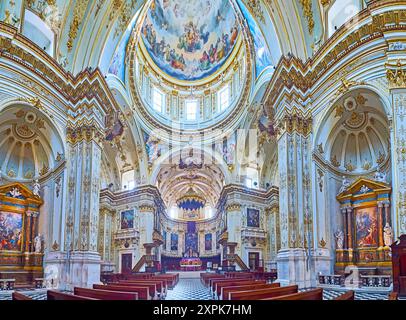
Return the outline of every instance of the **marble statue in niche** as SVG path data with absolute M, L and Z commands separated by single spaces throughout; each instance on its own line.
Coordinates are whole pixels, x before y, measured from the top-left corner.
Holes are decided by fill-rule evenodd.
M 40 197 L 40 187 L 41 187 L 39 183 L 38 179 L 36 179 L 33 184 L 33 192 L 34 196 L 39 197 Z
M 36 253 L 41 253 L 42 251 L 42 239 L 43 241 L 41 234 L 38 234 L 34 239 L 35 254 Z
M 382 172 L 378 169 L 379 170 L 375 173 L 374 178 L 375 181 L 386 183 L 387 182 L 386 179 L 386 173 Z
M 338 230 L 334 235 L 336 240 L 336 248 L 341 250 L 342 249 L 344 248 L 344 234 L 342 230 Z
M 386 223 L 385 227 L 384 228 L 384 242 L 385 246 L 389 247 L 390 246 L 393 244 L 393 231 L 389 223 Z
M 339 192 L 340 193 L 341 193 L 347 190 L 348 188 L 351 184 L 349 180 L 344 176 L 343 177 L 342 185 Z

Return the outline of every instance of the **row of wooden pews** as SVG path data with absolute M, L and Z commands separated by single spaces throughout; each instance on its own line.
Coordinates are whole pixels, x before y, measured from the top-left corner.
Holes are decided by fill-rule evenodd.
M 167 290 L 174 287 L 179 282 L 179 274 L 155 274 L 139 273 L 141 274 L 121 275 L 115 275 L 103 284 L 95 284 L 92 289 L 75 287 L 73 294 L 50 290 L 47 291 L 47 300 L 155 300 L 162 299 L 167 295 Z M 15 291 L 13 294 L 13 300 L 32 300 L 31 298 Z
M 92 289 L 115 291 L 134 292 L 138 293 L 139 300 L 157 300 L 165 298 L 168 290 L 173 288 L 179 282 L 179 274 L 165 274 L 143 273 L 136 273 L 132 274 L 125 274 L 117 275 L 109 281 L 107 281 L 102 285 L 94 285 Z
M 279 283 L 270 283 L 266 280 L 257 280 L 259 276 L 249 272 L 231 272 L 220 275 L 220 274 L 201 273 L 201 282 L 210 289 L 210 291 L 214 298 L 221 300 L 323 300 L 323 288 L 315 289 L 300 293 L 297 285 L 293 285 L 281 287 Z M 355 296 L 354 291 L 348 291 L 334 300 L 354 300 Z

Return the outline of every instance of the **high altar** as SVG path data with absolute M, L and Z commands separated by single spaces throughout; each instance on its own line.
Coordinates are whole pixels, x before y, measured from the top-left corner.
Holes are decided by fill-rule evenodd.
M 39 209 L 43 202 L 39 197 L 34 195 L 31 190 L 19 183 L 15 183 L 7 185 L 0 186 L 0 279 L 14 279 L 17 284 L 32 284 L 36 278 L 43 278 L 43 261 L 42 244 L 37 244 L 41 237 L 38 237 Z
M 393 240 L 392 233 L 392 226 L 390 210 L 390 200 L 391 190 L 390 186 L 385 183 L 360 178 L 338 195 L 337 199 L 340 203 L 341 212 L 344 228 L 335 233 L 336 243 L 336 257 L 335 272 L 338 274 L 344 274 L 349 273 L 348 266 L 357 266 L 360 274 L 376 275 L 384 275 L 391 274 L 391 251 L 390 246 Z

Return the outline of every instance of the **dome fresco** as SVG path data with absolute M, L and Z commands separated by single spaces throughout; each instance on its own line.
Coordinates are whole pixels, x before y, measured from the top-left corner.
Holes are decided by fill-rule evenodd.
M 193 81 L 203 79 L 215 73 L 227 61 L 237 41 L 240 31 L 234 10 L 228 0 L 203 0 L 186 2 L 178 0 L 154 0 L 148 10 L 142 29 L 142 37 L 144 45 L 155 64 L 165 73 L 179 80 Z

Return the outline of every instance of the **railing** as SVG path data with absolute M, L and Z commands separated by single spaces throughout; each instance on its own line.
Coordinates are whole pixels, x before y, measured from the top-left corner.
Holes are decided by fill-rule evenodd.
M 235 262 L 236 262 L 241 269 L 241 270 L 245 271 L 249 271 L 250 270 L 249 268 L 239 256 L 240 255 L 235 254 L 234 257 Z
M 359 288 L 390 288 L 392 281 L 392 277 L 389 275 L 360 275 L 358 281 L 355 281 L 354 284 L 357 283 Z M 344 275 L 319 275 L 318 279 L 320 285 L 339 286 L 344 288 L 346 279 Z
M 344 286 L 345 282 L 345 276 L 341 275 L 319 275 L 319 284 L 326 285 L 331 285 Z
M 382 276 L 375 275 L 369 276 L 371 275 L 362 275 L 360 276 L 361 280 L 361 283 L 362 287 L 372 287 L 385 288 L 389 288 L 391 285 L 392 277 L 387 275 L 380 275 Z
M 145 255 L 143 255 L 134 267 L 132 271 L 133 272 L 139 272 L 143 266 L 147 263 L 147 256 Z

